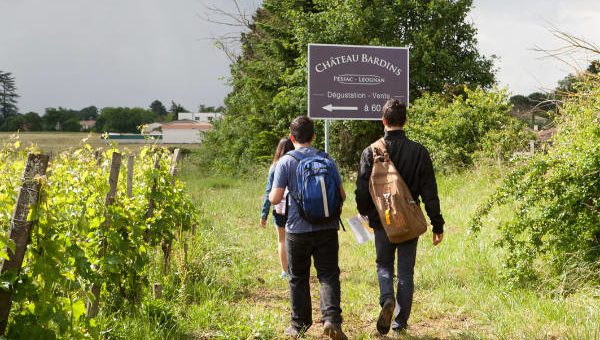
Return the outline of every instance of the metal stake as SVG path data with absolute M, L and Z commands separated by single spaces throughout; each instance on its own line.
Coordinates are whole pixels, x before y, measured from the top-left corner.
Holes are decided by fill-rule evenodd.
M 329 153 L 329 119 L 325 119 L 325 152 L 328 153 Z

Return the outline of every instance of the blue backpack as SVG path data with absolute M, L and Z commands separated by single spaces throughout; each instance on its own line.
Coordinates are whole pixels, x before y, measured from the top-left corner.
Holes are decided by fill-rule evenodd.
M 297 175 L 298 195 L 292 198 L 298 203 L 300 216 L 312 224 L 321 224 L 336 221 L 341 221 L 340 218 L 343 203 L 339 187 L 340 185 L 336 179 L 336 168 L 335 163 L 331 160 L 327 154 L 321 151 L 316 156 L 307 156 L 295 150 L 286 153 L 298 161 L 297 170 Z

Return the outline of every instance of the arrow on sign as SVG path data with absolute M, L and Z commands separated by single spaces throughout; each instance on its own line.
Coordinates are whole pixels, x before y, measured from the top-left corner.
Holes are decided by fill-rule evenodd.
M 329 104 L 323 107 L 322 108 L 330 112 L 334 111 L 335 110 L 355 111 L 358 110 L 358 107 L 351 107 L 335 106 L 331 105 L 333 104 Z

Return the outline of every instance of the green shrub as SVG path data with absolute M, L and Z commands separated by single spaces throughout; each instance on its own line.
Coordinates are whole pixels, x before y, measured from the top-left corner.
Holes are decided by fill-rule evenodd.
M 426 94 L 414 102 L 408 112 L 407 134 L 410 138 L 423 144 L 430 152 L 435 167 L 439 169 L 469 166 L 481 160 L 490 160 L 507 161 L 515 151 L 524 149 L 533 136 L 526 132 L 523 124 L 509 115 L 513 105 L 509 102 L 506 90 L 485 91 L 481 89 L 471 90 L 465 87 L 465 94 L 456 96 L 450 103 L 444 96 L 437 94 Z
M 482 219 L 495 206 L 513 204 L 517 212 L 509 222 L 498 226 L 502 234 L 497 244 L 507 250 L 506 264 L 512 277 L 521 279 L 536 277 L 544 270 L 551 269 L 550 274 L 562 274 L 571 267 L 574 259 L 587 267 L 592 264 L 597 270 L 600 258 L 600 112 L 600 81 L 590 82 L 580 85 L 578 94 L 566 100 L 562 109 L 562 113 L 557 119 L 557 132 L 546 154 L 538 154 L 509 174 L 491 197 L 481 205 L 472 220 L 472 230 L 478 232 L 484 223 Z

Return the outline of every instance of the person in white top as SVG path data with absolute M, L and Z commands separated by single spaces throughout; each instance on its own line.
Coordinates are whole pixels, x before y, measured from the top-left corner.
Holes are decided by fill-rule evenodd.
M 286 188 L 283 201 L 273 206 L 273 212 L 274 222 L 277 228 L 278 244 L 278 250 L 281 268 L 281 272 L 280 277 L 287 278 L 287 260 L 285 246 L 285 227 L 287 219 L 286 211 L 287 205 L 286 201 L 287 193 L 287 188 Z M 276 166 L 278 160 L 289 151 L 294 150 L 294 145 L 288 137 L 284 137 L 279 142 L 275 153 L 273 162 L 269 170 L 268 180 L 261 215 L 260 226 L 265 227 L 271 203 L 268 198 L 271 190 L 274 176 L 275 164 Z

